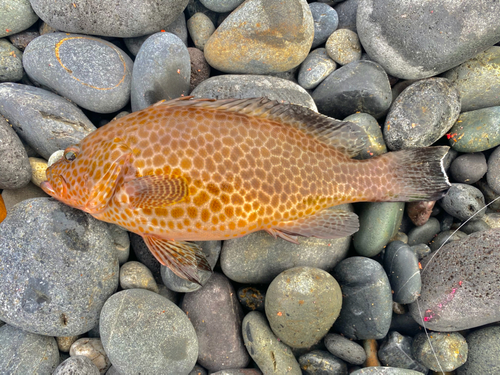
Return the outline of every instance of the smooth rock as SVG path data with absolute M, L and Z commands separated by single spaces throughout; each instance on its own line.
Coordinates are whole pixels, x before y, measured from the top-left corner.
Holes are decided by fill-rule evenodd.
M 354 32 L 357 32 L 356 22 L 357 8 L 360 0 L 347 0 L 338 3 L 340 4 L 336 4 L 334 8 L 338 15 L 339 20 L 338 29 L 348 29 Z
M 208 374 L 206 370 L 200 366 L 199 365 L 195 365 L 193 369 L 190 371 L 188 375 L 206 375 Z
M 315 48 L 326 42 L 329 36 L 336 30 L 339 23 L 339 18 L 336 11 L 330 5 L 320 2 L 314 2 L 309 4 L 310 10 L 313 18 L 314 24 L 314 35 L 313 42 L 311 48 Z
M 37 37 L 40 36 L 39 32 L 32 28 L 23 31 L 19 33 L 12 35 L 9 36 L 9 40 L 15 48 L 19 49 L 20 51 L 24 51 L 24 50 L 29 43 Z
M 495 193 L 500 194 L 500 147 L 497 147 L 488 158 L 487 171 L 486 179 L 489 186 Z
M 262 372 L 257 369 L 251 368 L 248 368 L 244 369 L 228 369 L 210 373 L 210 375 L 262 375 Z
M 314 375 L 325 374 L 348 375 L 347 366 L 345 362 L 338 358 L 334 356 L 328 352 L 320 350 L 314 350 L 310 352 L 300 356 L 298 359 L 300 365 L 303 371 L 307 374 Z
M 132 111 L 137 111 L 145 108 L 163 99 L 169 100 L 174 99 L 187 94 L 189 89 L 189 82 L 191 71 L 189 54 L 187 48 L 181 40 L 173 34 L 165 32 L 154 34 L 147 39 L 141 47 L 136 57 L 132 77 L 131 99 Z
M 442 208 L 449 214 L 461 221 L 465 221 L 475 214 L 474 219 L 480 219 L 485 213 L 483 209 L 485 205 L 484 197 L 480 190 L 472 186 L 466 184 L 452 183 L 448 192 L 439 202 Z
M 135 261 L 129 261 L 121 266 L 120 271 L 120 285 L 122 289 L 134 289 L 139 288 L 149 290 L 153 292 L 158 293 L 159 291 L 158 286 L 155 281 L 151 272 L 146 266 L 139 262 Z
M 55 339 L 51 337 L 30 333 L 6 324 L 0 327 L 0 371 L 4 374 L 51 374 L 59 364 L 59 353 Z
M 412 228 L 408 233 L 408 245 L 413 246 L 419 244 L 427 244 L 432 241 L 432 240 L 441 230 L 441 226 L 439 220 L 433 217 L 432 217 L 423 225 Z
M 84 108 L 99 113 L 111 113 L 119 110 L 127 104 L 130 96 L 133 63 L 126 53 L 113 44 L 102 39 L 84 35 L 60 33 L 52 33 L 41 36 L 30 43 L 25 50 L 23 57 L 23 65 L 26 72 L 31 79 L 41 85 L 46 86 Z
M 210 371 L 218 371 L 223 369 L 240 368 L 246 367 L 250 359 L 244 345 L 241 333 L 241 324 L 243 317 L 243 311 L 237 300 L 236 294 L 229 280 L 222 274 L 214 273 L 205 285 L 199 290 L 185 295 L 182 304 L 182 309 L 189 318 L 197 334 L 199 348 L 198 363 Z
M 27 186 L 31 178 L 31 166 L 26 152 L 21 141 L 8 122 L 4 118 L 0 116 L 0 189 L 17 189 Z
M 406 204 L 406 212 L 411 221 L 417 226 L 421 226 L 425 224 L 429 219 L 431 215 L 436 202 L 434 201 L 413 201 L 415 202 L 410 202 Z
M 457 331 L 483 325 L 500 320 L 500 300 L 496 292 L 500 285 L 500 277 L 497 271 L 500 265 L 500 254 L 496 250 L 500 244 L 500 228 L 474 233 L 464 239 L 446 244 L 441 250 L 426 257 L 421 262 L 423 268 L 421 272 L 422 282 L 421 295 L 417 301 L 410 305 L 410 311 L 413 318 L 421 325 L 425 324 L 428 329 L 439 331 Z
M 3 237 L 0 243 L 0 257 L 2 261 L 2 278 L 0 278 L 0 319 L 12 325 L 30 332 L 53 336 L 73 336 L 89 331 L 97 322 L 98 316 L 105 301 L 116 290 L 118 283 L 118 262 L 112 241 L 106 224 L 79 210 L 74 209 L 50 198 L 37 198 L 24 201 L 16 205 L 0 225 L 0 231 Z
M 412 337 L 402 335 L 396 331 L 391 331 L 381 345 L 377 355 L 384 366 L 389 366 L 406 369 L 417 371 L 421 373 L 427 374 L 428 369 L 417 361 L 411 352 L 413 339 Z
M 93 363 L 90 358 L 80 355 L 78 356 L 70 357 L 61 363 L 55 370 L 51 375 L 99 375 L 100 373 L 98 368 Z
M 266 294 L 265 307 L 265 312 L 271 328 L 276 336 L 292 348 L 307 348 L 317 343 L 326 335 L 338 316 L 342 305 L 342 294 L 338 282 L 328 273 L 321 269 L 309 267 L 296 267 L 280 273 L 270 284 Z
M 336 69 L 336 64 L 327 54 L 325 48 L 318 48 L 310 53 L 301 65 L 298 75 L 298 82 L 304 89 L 314 89 L 319 84 Z
M 95 366 L 99 369 L 100 373 L 104 374 L 108 369 L 111 365 L 109 359 L 104 350 L 101 340 L 96 338 L 80 338 L 72 344 L 69 352 L 71 357 L 78 356 L 84 356 L 89 358 Z
M 474 153 L 461 155 L 454 159 L 450 167 L 450 172 L 451 176 L 456 182 L 469 184 L 473 184 L 480 180 L 487 172 L 487 164 L 486 159 L 483 153 L 479 152 L 480 153 Z
M 41 189 L 35 185 L 30 182 L 28 185 L 22 188 L 9 190 L 3 190 L 2 195 L 4 202 L 5 207 L 7 212 L 10 212 L 16 204 L 25 200 L 33 198 L 49 198 L 49 196 Z
M 244 0 L 201 0 L 201 3 L 207 8 L 215 12 L 222 13 L 229 12 L 233 10 L 239 6 Z
M 104 2 L 97 0 L 84 0 L 73 6 L 64 0 L 31 0 L 31 5 L 36 13 L 44 21 L 54 28 L 65 32 L 118 37 L 123 38 L 141 36 L 159 31 L 174 21 L 184 10 L 189 0 L 168 0 L 160 3 L 152 0 L 134 0 L 123 3 Z
M 500 41 L 500 4 L 483 1 L 466 1 L 459 4 L 452 0 L 438 0 L 431 2 L 402 2 L 398 0 L 365 0 L 360 2 L 357 11 L 357 31 L 362 44 L 368 55 L 383 66 L 387 73 L 399 78 L 408 79 L 419 79 L 434 76 L 460 64 Z
M 209 17 L 215 25 L 221 25 L 217 22 L 219 18 L 221 13 L 215 12 L 209 9 L 199 0 L 190 0 L 187 6 L 185 11 L 187 18 L 191 17 L 195 14 L 199 12 L 203 13 Z
M 47 163 L 45 159 L 30 157 L 29 160 L 31 167 L 32 171 L 31 182 L 38 187 L 40 187 L 41 183 L 47 179 L 46 176 L 46 169 L 48 168 Z
M 380 126 L 374 117 L 366 113 L 356 113 L 343 119 L 343 121 L 353 122 L 361 128 L 366 134 L 368 140 L 363 150 L 355 157 L 359 159 L 367 159 L 386 153 L 387 149 L 385 144 Z
M 478 181 L 475 185 L 481 192 L 484 195 L 485 201 L 488 204 L 487 207 L 483 207 L 487 212 L 489 211 L 500 212 L 500 197 L 499 199 L 500 194 L 496 193 L 489 185 L 485 179 L 481 179 L 483 180 Z
M 15 82 L 21 80 L 24 74 L 22 62 L 22 52 L 12 45 L 8 40 L 4 39 L 0 39 L 0 82 Z
M 108 229 L 114 243 L 116 252 L 118 259 L 120 265 L 124 264 L 128 259 L 130 251 L 130 241 L 129 237 L 128 232 L 119 226 L 114 224 L 108 223 Z
M 138 260 L 147 267 L 152 272 L 153 276 L 158 284 L 162 283 L 161 271 L 161 265 L 156 258 L 152 254 L 142 238 L 142 237 L 134 233 L 131 233 L 131 246 L 134 254 Z
M 194 367 L 198 354 L 198 342 L 195 331 L 190 321 L 180 308 L 167 299 L 155 293 L 142 289 L 131 289 L 118 292 L 107 300 L 102 310 L 100 320 L 100 329 L 102 344 L 112 364 L 120 374 L 125 375 L 142 373 L 147 374 L 161 373 L 171 375 L 186 374 Z
M 334 330 L 351 339 L 357 340 L 364 339 L 380 339 L 385 337 L 389 329 L 392 315 L 392 299 L 391 288 L 386 273 L 380 264 L 372 259 L 357 256 L 348 258 L 337 265 L 332 274 L 339 283 L 342 290 L 342 309 L 338 318 L 334 325 Z
M 422 373 L 417 371 L 410 370 L 392 367 L 375 366 L 371 367 L 368 367 L 351 372 L 350 375 L 367 375 L 365 374 L 372 375 L 422 375 Z
M 66 150 L 59 150 L 55 152 L 49 157 L 47 164 L 47 167 L 49 167 L 60 159 L 64 156 L 64 151 Z
M 355 61 L 336 70 L 327 77 L 313 92 L 312 96 L 318 107 L 319 112 L 334 118 L 343 118 L 358 112 L 368 113 L 378 119 L 390 107 L 392 98 L 391 89 L 387 75 L 380 65 L 370 61 Z
M 428 336 L 423 331 L 415 336 L 412 345 L 411 352 L 417 361 L 434 371 L 444 371 L 449 372 L 454 370 L 461 366 L 467 361 L 468 347 L 466 340 L 460 333 L 456 332 L 447 333 L 439 332 L 433 332 Z
M 431 78 L 415 82 L 403 91 L 392 104 L 386 119 L 383 132 L 385 141 L 389 150 L 399 150 L 407 148 L 425 147 L 433 144 L 450 130 L 460 114 L 460 99 L 458 91 L 446 78 Z
M 448 133 L 450 146 L 457 151 L 467 153 L 478 152 L 490 149 L 500 145 L 500 133 L 498 130 L 498 124 L 500 121 L 500 106 L 496 106 L 477 110 L 461 113 L 456 122 Z
M 461 231 L 457 230 L 446 230 L 448 231 L 443 231 L 438 234 L 438 235 L 434 237 L 430 244 L 430 250 L 435 251 L 442 247 L 445 244 L 449 242 L 456 241 L 460 240 L 468 236 L 467 235 L 467 234 Z
M 396 331 L 403 335 L 413 336 L 420 332 L 422 328 L 412 317 L 407 311 L 403 314 L 393 314 L 390 329 L 390 331 Z
M 178 297 L 178 293 L 175 292 L 163 285 L 158 285 L 159 291 L 159 293 L 158 294 L 166 298 L 175 304 L 177 304 Z
M 29 0 L 8 0 L 8 3 L 4 3 L 0 8 L 0 38 L 9 35 L 15 34 L 27 29 L 37 21 L 38 17 L 33 10 Z
M 187 27 L 190 35 L 195 45 L 195 47 L 203 51 L 206 43 L 215 30 L 215 27 L 209 17 L 202 13 L 195 13 L 187 22 Z
M 366 354 L 362 346 L 350 340 L 339 334 L 335 333 L 330 333 L 325 336 L 324 343 L 329 352 L 341 359 L 351 364 L 360 365 L 364 363 L 366 359 Z
M 300 366 L 289 347 L 278 339 L 273 333 L 266 320 L 265 316 L 261 313 L 256 311 L 252 311 L 245 316 L 242 323 L 243 338 L 248 352 L 259 368 L 265 374 L 274 374 L 303 375 Z
M 207 62 L 215 69 L 228 73 L 266 74 L 271 73 L 284 72 L 299 65 L 307 56 L 313 42 L 314 22 L 308 5 L 305 0 L 291 0 L 284 2 L 277 0 L 248 0 L 229 15 L 212 35 L 206 44 L 204 51 Z
M 328 55 L 336 62 L 341 65 L 345 65 L 361 59 L 362 49 L 357 34 L 351 30 L 345 29 L 340 29 L 333 32 L 329 37 L 325 45 Z
M 500 327 L 496 326 L 492 326 L 479 329 L 467 335 L 466 339 L 468 347 L 468 358 L 464 365 L 457 370 L 457 375 L 495 374 L 500 371 Z
M 468 235 L 469 234 L 476 232 L 487 230 L 491 229 L 491 228 L 485 221 L 481 219 L 476 219 L 478 220 L 471 220 L 461 227 L 460 231 Z
M 78 143 L 87 135 L 96 129 L 80 109 L 69 101 L 57 95 L 42 89 L 21 84 L 11 83 L 0 83 L 0 113 L 7 118 L 18 135 L 31 146 L 43 157 L 47 160 L 55 151 L 64 149 L 69 146 Z

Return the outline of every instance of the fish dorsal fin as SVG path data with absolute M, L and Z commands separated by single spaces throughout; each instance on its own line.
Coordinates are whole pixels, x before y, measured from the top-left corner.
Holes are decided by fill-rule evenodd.
M 243 99 L 192 99 L 192 97 L 182 97 L 174 100 L 159 102 L 154 105 L 183 106 L 209 108 L 221 111 L 240 113 L 250 116 L 264 118 L 286 124 L 302 131 L 333 147 L 344 154 L 350 157 L 356 156 L 365 146 L 368 141 L 366 134 L 359 126 L 351 122 L 345 122 L 331 118 L 315 112 L 308 108 L 293 104 L 287 104 L 281 103 L 275 100 L 271 100 L 264 97 Z
M 180 202 L 188 195 L 188 185 L 185 179 L 181 177 L 169 177 L 161 175 L 151 175 L 133 179 L 124 184 L 124 190 L 129 197 L 129 204 L 134 208 L 156 208 L 163 207 Z

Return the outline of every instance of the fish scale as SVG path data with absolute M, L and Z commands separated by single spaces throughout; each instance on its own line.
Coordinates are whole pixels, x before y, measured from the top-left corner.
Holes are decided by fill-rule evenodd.
M 47 170 L 48 181 L 42 186 L 47 193 L 74 207 L 84 210 L 98 219 L 117 224 L 142 236 L 152 252 L 162 264 L 169 266 L 177 275 L 199 283 L 196 269 L 210 269 L 199 247 L 187 241 L 218 240 L 239 237 L 258 230 L 265 230 L 274 236 L 297 243 L 297 236 L 313 236 L 321 238 L 334 238 L 349 235 L 358 229 L 357 215 L 348 212 L 324 209 L 343 203 L 365 201 L 407 201 L 438 198 L 449 185 L 440 162 L 448 148 L 441 147 L 395 152 L 367 160 L 351 159 L 366 144 L 366 137 L 360 127 L 323 116 L 300 106 L 283 104 L 263 98 L 218 100 L 197 100 L 187 97 L 157 104 L 114 121 L 92 133 L 79 144 L 68 148 L 64 157 Z

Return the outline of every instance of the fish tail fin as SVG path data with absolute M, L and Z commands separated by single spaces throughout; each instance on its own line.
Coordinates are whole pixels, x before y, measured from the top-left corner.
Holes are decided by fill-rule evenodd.
M 393 171 L 394 185 L 397 189 L 391 196 L 384 199 L 390 201 L 404 201 L 408 202 L 417 201 L 432 201 L 437 200 L 444 196 L 451 185 L 450 184 L 443 165 L 443 160 L 449 149 L 447 146 L 439 146 L 435 147 L 429 147 L 403 150 L 382 155 L 381 157 L 387 157 Z

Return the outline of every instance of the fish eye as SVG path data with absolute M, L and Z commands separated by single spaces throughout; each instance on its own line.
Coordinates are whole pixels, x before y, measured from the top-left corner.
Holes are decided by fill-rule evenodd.
M 77 154 L 73 151 L 69 151 L 65 153 L 65 158 L 66 160 L 71 161 L 75 159 L 76 159 Z

